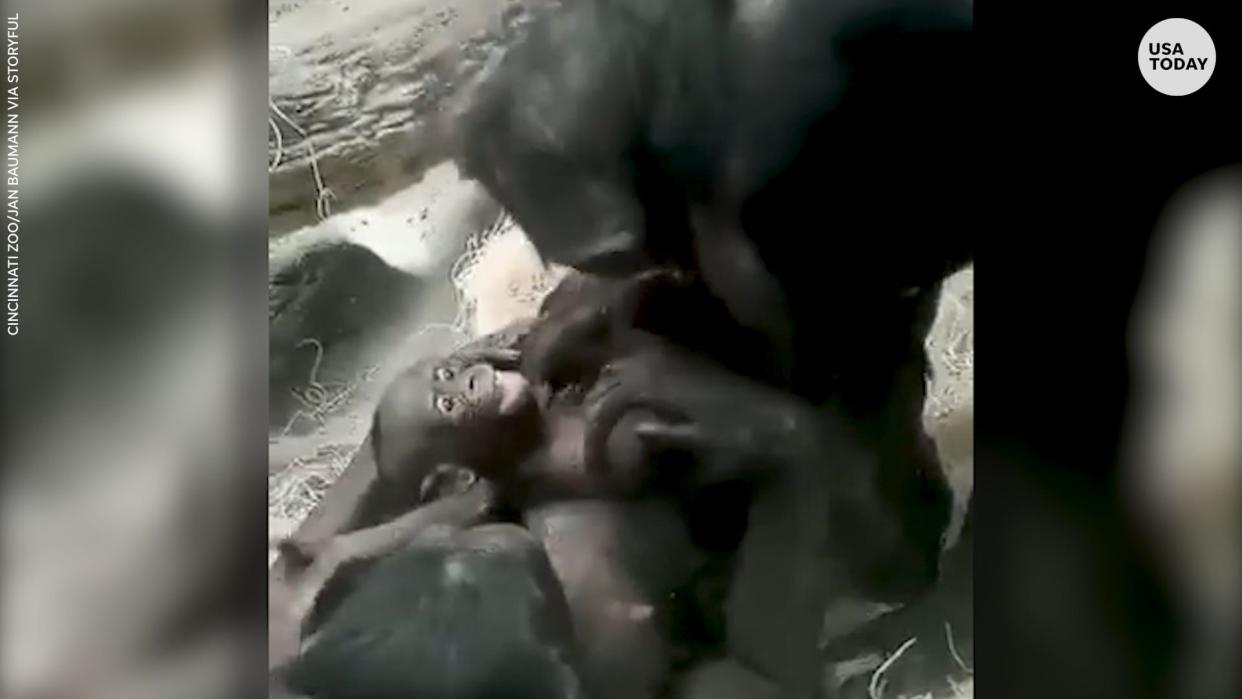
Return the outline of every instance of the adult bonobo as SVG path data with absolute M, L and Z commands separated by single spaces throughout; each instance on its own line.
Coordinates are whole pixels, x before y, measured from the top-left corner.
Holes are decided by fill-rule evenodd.
M 671 268 L 655 268 L 635 275 L 613 278 L 571 271 L 543 300 L 537 317 L 517 343 L 522 374 L 536 384 L 544 384 L 553 389 L 593 384 L 603 366 L 633 350 L 635 342 L 642 343 L 641 336 L 653 334 L 744 375 L 759 379 L 774 379 L 769 353 L 762 337 L 737 325 L 696 275 Z
M 879 314 L 900 314 L 900 296 L 926 289 L 971 257 L 969 148 L 971 106 L 971 3 L 967 0 L 792 0 L 775 4 L 741 0 L 582 0 L 548 14 L 486 74 L 456 117 L 460 164 L 510 210 L 545 258 L 591 272 L 615 276 L 656 264 L 696 269 L 741 324 L 765 332 L 806 394 L 826 390 L 830 377 L 811 329 L 829 318 L 834 326 Z
M 970 0 L 789 0 L 785 2 L 632 0 L 579 0 L 551 13 L 486 73 L 456 118 L 460 165 L 510 210 L 545 258 L 611 277 L 660 264 L 695 271 L 739 323 L 765 335 L 784 385 L 817 404 L 831 397 L 880 463 L 880 487 L 910 539 L 934 556 L 949 517 L 949 491 L 921 425 L 926 366 L 923 342 L 933 319 L 941 279 L 971 259 L 976 222 L 972 219 L 971 184 L 979 170 L 970 159 L 974 102 Z
M 862 444 L 858 429 L 834 406 L 816 406 L 794 394 L 739 376 L 653 337 L 626 356 L 613 361 L 593 389 L 606 410 L 654 411 L 666 418 L 637 424 L 633 429 L 647 459 L 664 465 L 687 492 L 712 484 L 743 482 L 752 485 L 753 498 L 743 512 L 732 514 L 748 524 L 738 547 L 725 607 L 727 644 L 729 652 L 797 696 L 820 683 L 822 668 L 817 649 L 825 610 L 839 602 L 870 601 L 899 602 L 908 600 L 936 579 L 938 548 L 914 536 L 899 510 L 906 505 L 887 492 L 882 462 Z

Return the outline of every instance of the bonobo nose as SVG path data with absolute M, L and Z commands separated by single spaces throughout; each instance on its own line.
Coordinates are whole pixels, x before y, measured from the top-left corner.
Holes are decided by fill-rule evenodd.
M 487 379 L 491 376 L 491 372 L 484 367 L 475 367 L 464 376 L 464 393 L 474 399 L 483 398 L 481 397 L 491 389 Z

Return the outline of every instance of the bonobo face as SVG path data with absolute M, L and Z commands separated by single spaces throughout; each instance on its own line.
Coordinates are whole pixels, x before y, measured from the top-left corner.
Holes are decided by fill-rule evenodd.
M 433 468 L 441 464 L 456 465 L 486 475 L 539 438 L 539 413 L 530 383 L 515 371 L 497 371 L 488 363 L 460 356 L 424 359 L 398 376 L 387 390 L 376 413 L 374 432 L 377 466 L 385 479 L 419 490 Z
M 430 364 L 430 406 L 432 411 L 444 420 L 453 425 L 462 425 L 480 417 L 514 415 L 527 406 L 532 396 L 531 387 L 524 377 L 514 371 L 499 371 L 484 362 L 462 366 L 457 362 L 443 361 Z
M 537 408 L 531 384 L 517 371 L 497 370 L 487 363 L 451 357 L 444 360 L 429 362 L 421 378 L 429 388 L 420 395 L 423 411 L 430 412 L 422 436 L 408 431 L 408 438 L 416 443 L 415 451 L 433 454 L 432 462 L 451 462 L 474 469 L 485 475 L 493 475 L 491 467 L 510 461 L 526 442 L 537 438 Z

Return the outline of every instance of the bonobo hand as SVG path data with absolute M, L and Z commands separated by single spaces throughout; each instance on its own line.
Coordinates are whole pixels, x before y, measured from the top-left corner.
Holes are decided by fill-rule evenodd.
M 678 451 L 677 447 L 671 445 L 667 448 L 657 442 L 647 440 L 643 435 L 688 424 L 689 416 L 667 401 L 659 399 L 651 382 L 652 376 L 643 363 L 627 358 L 604 366 L 583 402 L 587 420 L 585 466 L 591 472 L 610 475 L 614 483 L 620 480 L 636 488 L 646 483 L 653 462 L 663 454 Z M 638 478 L 628 478 L 626 474 L 640 474 Z
M 753 477 L 795 463 L 801 463 L 818 452 L 816 410 L 799 397 L 733 373 L 704 358 L 681 350 L 655 338 L 645 337 L 640 348 L 606 367 L 584 401 L 591 427 L 588 436 L 588 458 L 597 453 L 604 464 L 615 449 L 604 450 L 616 427 L 624 425 L 630 439 L 642 445 L 638 452 L 646 458 L 669 454 L 687 456 L 692 467 L 691 481 L 701 484 Z
M 618 280 L 574 274 L 562 281 L 543 302 L 538 319 L 521 342 L 522 372 L 532 383 L 558 387 L 591 384 L 604 363 L 619 353 L 625 332 L 633 327 L 647 302 L 662 291 L 684 287 L 689 283 L 687 274 L 671 269 L 652 269 Z
M 643 304 L 653 296 L 664 291 L 674 291 L 688 287 L 692 278 L 689 273 L 673 268 L 656 268 L 641 272 L 621 281 L 616 292 L 614 317 L 631 323 L 641 310 Z

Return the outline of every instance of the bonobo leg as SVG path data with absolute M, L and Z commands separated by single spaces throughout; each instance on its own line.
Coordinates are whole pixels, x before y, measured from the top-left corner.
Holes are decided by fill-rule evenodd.
M 781 696 L 802 698 L 818 696 L 823 671 L 820 643 L 825 614 L 832 606 L 854 595 L 850 573 L 859 549 L 865 551 L 874 531 L 892 527 L 882 513 L 853 513 L 842 501 L 852 496 L 867 504 L 865 475 L 847 443 L 839 449 L 825 449 L 826 458 L 789 468 L 760 484 L 749 513 L 747 530 L 737 552 L 733 581 L 726 604 L 727 645 L 730 655 L 772 680 L 781 688 Z M 857 547 L 848 545 L 857 538 Z
M 906 603 L 926 591 L 937 580 L 942 543 L 951 516 L 952 494 L 936 454 L 934 443 L 924 430 L 922 416 L 926 394 L 927 360 L 924 342 L 935 315 L 941 285 L 933 283 L 882 312 L 886 322 L 870 330 L 867 351 L 847 359 L 856 368 L 843 377 L 838 400 L 855 426 L 865 448 L 877 458 L 881 494 L 900 518 L 905 555 L 895 557 L 883 564 L 878 559 L 865 585 L 876 600 L 893 603 Z
M 269 582 L 269 667 L 274 667 L 296 654 L 300 645 L 303 624 L 314 609 L 316 598 L 335 573 L 348 563 L 378 558 L 403 548 L 429 528 L 437 525 L 462 528 L 484 521 L 497 502 L 497 494 L 490 483 L 480 481 L 464 493 L 429 503 L 387 523 L 338 535 L 319 541 L 285 541 L 280 547 L 287 564 L 285 579 Z
M 641 699 L 662 696 L 670 669 L 671 649 L 668 642 L 672 593 L 684 586 L 702 560 L 673 501 L 646 499 L 621 502 L 598 500 L 569 501 L 545 505 L 526 512 L 527 527 L 542 541 L 563 588 L 572 614 L 582 660 L 581 668 L 590 696 L 611 699 Z

